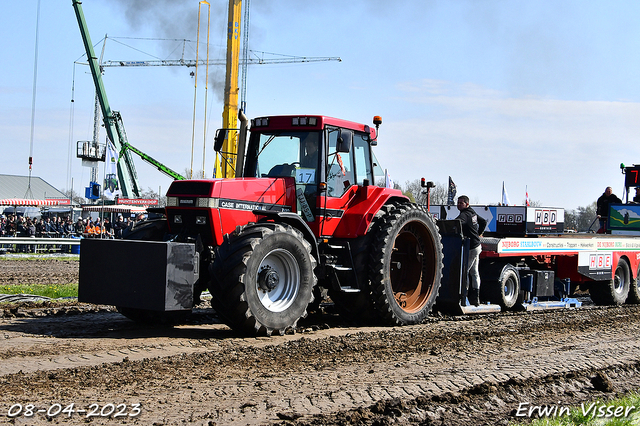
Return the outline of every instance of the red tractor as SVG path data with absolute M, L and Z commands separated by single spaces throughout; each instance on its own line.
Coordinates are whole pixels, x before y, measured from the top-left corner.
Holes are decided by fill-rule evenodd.
M 282 334 L 306 316 L 308 307 L 326 290 L 340 312 L 354 320 L 399 325 L 420 323 L 429 314 L 438 296 L 443 268 L 442 242 L 435 221 L 423 207 L 410 202 L 400 191 L 374 185 L 375 160 L 371 147 L 377 143 L 377 131 L 381 118 L 374 118 L 375 129 L 369 126 L 323 116 L 272 116 L 252 119 L 250 136 L 246 144 L 246 118 L 240 133 L 236 178 L 174 181 L 168 191 L 164 217 L 137 225 L 121 240 L 83 240 L 81 247 L 79 301 L 115 305 L 125 316 L 138 321 L 177 321 L 197 303 L 202 292 L 209 289 L 213 308 L 230 327 L 245 334 Z M 110 273 L 95 272 L 108 256 L 117 258 Z M 146 268 L 140 271 L 141 260 Z

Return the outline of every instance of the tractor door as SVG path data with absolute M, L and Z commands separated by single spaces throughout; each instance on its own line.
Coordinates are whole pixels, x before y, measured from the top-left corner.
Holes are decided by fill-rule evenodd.
M 325 132 L 326 138 L 327 153 L 324 171 L 326 178 L 327 190 L 319 196 L 318 204 L 320 235 L 325 236 L 334 236 L 335 231 L 343 216 L 349 202 L 355 194 L 358 185 L 362 185 L 366 179 L 373 183 L 373 173 L 368 135 L 338 128 L 328 127 Z M 347 138 L 351 141 L 348 145 L 344 145 Z M 349 132 L 349 138 L 346 137 L 346 132 Z

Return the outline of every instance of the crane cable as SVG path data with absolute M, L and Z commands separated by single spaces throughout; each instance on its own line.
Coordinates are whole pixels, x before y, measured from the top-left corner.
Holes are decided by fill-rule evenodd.
M 210 6 L 209 2 L 203 0 L 199 3 L 205 3 L 208 7 L 207 35 L 206 51 L 205 84 L 204 116 L 203 143 L 202 168 L 202 179 L 206 178 L 205 177 L 205 159 L 206 149 L 207 127 L 207 107 L 208 91 L 209 69 L 209 51 L 210 19 Z
M 191 151 L 190 172 L 188 178 L 193 179 L 193 159 L 194 155 L 195 133 L 197 102 L 197 93 L 198 71 L 200 28 L 202 2 L 205 3 L 209 8 L 209 15 L 210 13 L 210 5 L 206 0 L 201 0 L 199 3 L 196 48 L 196 61 L 194 75 L 194 104 L 193 108 L 192 131 Z M 208 42 L 209 44 L 208 35 L 208 28 L 207 31 L 207 59 L 208 57 Z M 206 115 L 205 117 L 205 130 L 206 128 Z M 206 102 L 205 104 L 205 115 L 206 113 Z M 208 75 L 204 78 L 208 79 Z M 208 70 L 208 63 L 207 65 L 207 72 Z M 206 81 L 205 82 L 205 86 L 207 86 Z M 206 129 L 205 131 L 205 138 L 206 136 Z
M 69 130 L 68 157 L 67 158 L 67 178 L 66 180 L 69 193 L 69 198 L 73 199 L 72 169 L 72 154 L 74 122 L 75 106 L 74 97 L 75 99 L 75 80 L 76 64 L 74 61 L 73 70 L 70 107 Z
M 34 74 L 33 78 L 32 99 L 31 124 L 30 135 L 29 171 L 28 187 L 24 198 L 33 198 L 33 194 L 31 190 L 31 180 L 33 157 L 33 145 L 34 139 L 35 117 L 36 95 L 37 80 L 38 58 L 39 23 L 40 17 L 40 0 L 38 0 L 37 7 L 36 29 L 35 42 Z
M 240 103 L 242 111 L 246 113 L 246 92 L 249 57 L 249 34 L 250 4 L 250 0 L 245 0 L 244 6 L 245 8 L 244 19 L 242 31 L 242 40 L 243 44 L 242 49 L 242 57 L 243 61 L 241 67 L 242 74 L 241 79 L 241 101 Z

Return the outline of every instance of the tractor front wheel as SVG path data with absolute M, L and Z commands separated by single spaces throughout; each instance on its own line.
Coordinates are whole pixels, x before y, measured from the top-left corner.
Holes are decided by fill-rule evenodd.
M 313 289 L 316 283 L 314 271 L 317 262 L 311 254 L 311 246 L 296 229 L 288 225 L 272 223 L 263 223 L 258 225 L 248 226 L 227 237 L 221 246 L 216 249 L 216 256 L 210 268 L 211 277 L 215 277 L 211 282 L 212 306 L 231 328 L 244 334 L 284 334 L 287 329 L 295 327 L 299 319 L 305 317 L 307 306 L 313 301 Z

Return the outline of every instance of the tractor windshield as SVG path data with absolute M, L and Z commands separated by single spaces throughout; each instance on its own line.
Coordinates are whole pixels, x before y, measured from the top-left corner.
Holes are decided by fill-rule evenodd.
M 308 185 L 317 184 L 318 178 L 318 150 L 321 138 L 320 132 L 308 132 L 280 131 L 282 132 L 252 134 L 248 152 L 247 169 L 244 176 L 261 177 L 295 177 L 297 184 Z

